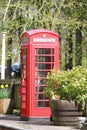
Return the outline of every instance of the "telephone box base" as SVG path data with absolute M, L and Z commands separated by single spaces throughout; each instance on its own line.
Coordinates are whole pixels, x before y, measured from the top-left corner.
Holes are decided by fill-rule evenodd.
M 50 118 L 48 117 L 31 117 L 33 118 L 21 116 L 20 119 L 22 121 L 38 121 L 36 120 L 40 121 L 44 120 L 47 121 L 45 120 L 50 121 Z

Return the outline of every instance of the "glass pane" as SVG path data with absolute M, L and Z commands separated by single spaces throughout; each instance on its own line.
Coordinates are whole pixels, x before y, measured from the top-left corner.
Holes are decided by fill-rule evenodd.
M 45 86 L 34 86 L 36 87 L 35 91 L 38 92 L 43 92 Z
M 42 71 L 38 71 L 38 75 L 41 77 L 46 77 L 46 76 L 48 72 Z
M 38 64 L 38 69 L 46 69 L 46 65 L 44 64 Z
M 35 101 L 35 107 L 48 107 L 50 106 L 46 106 L 46 105 L 45 101 Z
M 51 54 L 51 49 L 47 48 L 38 48 L 40 49 L 36 49 L 36 54 Z
M 45 102 L 47 101 L 38 101 L 38 107 L 49 107 L 49 101 Z
M 42 84 L 46 84 L 46 79 L 40 79 L 39 85 L 40 84 L 41 85 Z
M 22 57 L 22 62 L 25 63 L 26 63 L 26 56 L 24 54 Z
M 54 56 L 36 56 L 35 58 L 35 62 L 54 62 Z
M 39 88 L 39 92 L 43 92 L 44 88 L 45 87 L 41 86 Z
M 22 55 L 26 55 L 26 48 L 24 49 L 22 49 Z
M 35 50 L 35 54 L 54 54 L 54 48 L 36 48 Z

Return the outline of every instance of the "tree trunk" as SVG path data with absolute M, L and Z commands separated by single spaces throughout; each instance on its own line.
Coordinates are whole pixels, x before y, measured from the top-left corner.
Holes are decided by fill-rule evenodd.
M 67 49 L 68 49 L 65 54 L 65 58 L 66 62 L 65 67 L 66 71 L 68 69 L 72 69 L 73 64 L 72 63 L 72 59 L 73 47 L 72 38 L 72 34 L 71 32 L 67 40 L 68 42 L 68 44 L 67 47 L 68 45 Z
M 11 78 L 11 66 L 12 58 L 11 54 L 12 50 L 12 38 L 8 38 L 8 43 L 7 41 L 8 46 L 7 51 L 8 52 L 7 55 L 8 60 L 7 61 L 7 65 L 6 78 L 9 79 Z
M 81 33 L 82 27 L 79 28 L 81 29 L 77 29 L 76 32 L 76 66 L 81 65 L 82 65 L 82 31 Z

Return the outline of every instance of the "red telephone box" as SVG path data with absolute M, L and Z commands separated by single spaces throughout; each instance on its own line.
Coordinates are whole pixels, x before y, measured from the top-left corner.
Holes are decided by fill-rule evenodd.
M 21 44 L 21 94 L 20 96 L 21 104 L 20 108 L 21 112 L 21 117 L 28 118 L 49 118 L 51 114 L 49 106 L 49 101 L 45 96 L 43 92 L 43 91 L 46 86 L 46 77 L 47 73 L 51 71 L 54 67 L 55 68 L 59 69 L 59 35 L 55 33 L 48 30 L 40 29 L 35 30 L 27 31 L 22 34 L 21 41 L 22 41 Z

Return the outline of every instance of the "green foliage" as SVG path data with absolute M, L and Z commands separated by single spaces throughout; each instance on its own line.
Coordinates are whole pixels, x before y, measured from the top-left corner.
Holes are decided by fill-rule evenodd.
M 4 84 L 0 85 L 0 97 L 1 99 L 10 98 L 11 92 L 11 88 L 7 85 L 9 84 L 2 85 Z
M 61 40 L 62 42 L 63 40 L 63 44 L 61 44 L 61 45 L 64 50 L 61 52 L 61 68 L 64 69 L 65 64 L 66 64 L 64 59 L 66 54 L 69 55 L 67 50 L 71 49 L 68 47 L 70 46 L 66 47 L 70 49 L 67 49 L 63 46 L 66 46 L 68 40 L 64 41 L 65 38 L 67 40 L 72 32 L 73 38 L 72 36 L 73 51 L 71 56 L 72 56 L 74 62 L 72 66 L 76 65 L 75 62 L 76 55 L 75 50 L 77 48 L 74 48 L 76 45 L 75 40 L 76 33 L 76 29 L 80 29 L 81 26 L 82 28 L 82 30 L 80 30 L 83 35 L 82 38 L 82 45 L 78 42 L 80 47 L 85 45 L 86 50 L 83 46 L 81 49 L 83 50 L 81 50 L 83 54 L 82 55 L 82 62 L 84 66 L 87 66 L 87 51 L 84 51 L 87 50 L 87 44 L 86 46 L 87 38 L 87 0 L 82 0 L 78 2 L 78 0 L 62 0 L 64 1 L 58 0 L 16 0 L 11 0 L 11 2 L 9 8 L 7 12 L 6 19 L 7 24 L 6 26 L 8 38 L 10 36 L 13 40 L 13 44 L 18 48 L 20 41 L 20 37 L 21 33 L 25 30 L 29 30 L 33 29 L 42 28 L 48 29 L 56 32 L 60 34 Z M 5 1 L 0 0 L 1 11 L 3 7 L 5 11 L 8 1 L 9 0 L 3 0 Z M 10 57 L 14 56 L 14 54 L 12 55 L 10 55 Z M 62 58 L 63 55 L 64 58 Z M 18 57 L 18 52 L 17 55 Z M 4 10 L 3 12 L 5 12 Z M 2 19 L 2 16 L 1 17 Z
M 60 71 L 52 70 L 52 72 L 50 73 L 48 73 L 47 78 L 47 86 L 44 91 L 45 95 L 50 98 L 52 98 L 52 96 L 56 97 L 54 96 L 59 95 L 58 97 L 60 97 L 60 99 L 71 101 L 75 101 L 78 104 L 86 102 L 84 101 L 87 100 L 87 90 L 86 92 L 87 88 L 87 69 L 86 69 L 81 66 L 76 66 L 78 67 L 74 67 L 73 69 L 65 71 Z
M 13 109 L 13 114 L 15 115 L 19 115 L 20 114 L 20 110 L 18 109 Z

